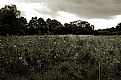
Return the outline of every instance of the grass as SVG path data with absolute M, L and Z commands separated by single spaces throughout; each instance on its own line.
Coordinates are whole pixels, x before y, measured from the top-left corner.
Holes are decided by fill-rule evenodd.
M 3 80 L 121 80 L 121 36 L 84 36 L 68 35 L 62 36 L 49 35 L 35 36 L 7 36 L 6 37 L 0 36 L 0 67 L 1 65 L 0 72 L 0 79 Z M 28 56 L 31 59 L 29 63 L 25 60 Z

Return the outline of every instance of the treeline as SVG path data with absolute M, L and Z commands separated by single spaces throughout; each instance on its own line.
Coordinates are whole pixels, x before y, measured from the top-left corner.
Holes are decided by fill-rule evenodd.
M 57 20 L 48 18 L 46 21 L 42 18 L 32 17 L 30 21 L 28 23 L 25 17 L 21 17 L 21 11 L 17 10 L 17 9 L 16 5 L 6 5 L 6 6 L 0 9 L 0 35 L 45 35 L 43 34 L 50 35 L 64 35 L 68 34 L 81 35 L 102 35 L 100 34 L 104 35 L 121 34 L 121 24 L 118 24 L 115 29 L 114 27 L 113 27 L 109 29 L 96 30 L 94 29 L 94 25 L 92 25 L 86 21 L 80 21 L 82 20 L 75 21 L 68 23 L 66 23 L 63 25 L 58 21 Z
M 96 35 L 121 35 L 121 23 L 118 23 L 116 27 L 113 27 L 104 29 L 100 29 L 96 30 L 96 33 L 95 31 Z
M 59 35 L 74 34 L 78 35 L 83 34 L 92 34 L 94 31 L 94 26 L 90 25 L 88 22 L 84 21 L 79 21 L 81 20 L 72 22 L 69 23 L 66 23 L 63 25 L 58 21 L 54 19 L 53 20 L 49 18 L 48 18 L 45 22 L 43 18 L 38 18 L 37 20 L 37 17 L 32 17 L 32 18 L 29 22 L 25 27 L 25 31 L 27 35 L 36 34 L 36 35 L 41 34 Z

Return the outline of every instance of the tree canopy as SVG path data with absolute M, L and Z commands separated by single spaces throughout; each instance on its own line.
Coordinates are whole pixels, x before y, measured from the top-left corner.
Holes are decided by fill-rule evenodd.
M 1 8 L 0 11 L 0 35 L 11 35 L 24 34 L 24 30 L 23 29 L 24 23 L 19 19 L 21 12 L 18 10 L 17 9 L 16 5 L 5 5 L 5 7 Z

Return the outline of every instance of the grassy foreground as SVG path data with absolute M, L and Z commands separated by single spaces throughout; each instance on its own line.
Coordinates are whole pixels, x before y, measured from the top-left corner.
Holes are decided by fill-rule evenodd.
M 63 36 L 59 36 L 50 35 L 46 36 L 10 36 L 4 37 L 0 36 L 0 79 L 3 80 L 121 80 L 121 36 L 69 36 L 71 35 Z M 29 58 L 28 61 L 28 63 L 26 59 Z

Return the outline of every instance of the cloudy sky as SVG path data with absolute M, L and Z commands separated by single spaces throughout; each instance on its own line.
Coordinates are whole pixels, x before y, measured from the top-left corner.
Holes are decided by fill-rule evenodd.
M 62 23 L 62 24 L 76 20 L 82 20 L 87 21 L 93 25 L 95 25 L 96 30 L 97 29 L 100 29 L 114 27 L 120 22 L 121 22 L 121 0 L 1 0 L 0 3 L 0 7 L 4 7 L 5 4 L 16 4 L 18 11 L 19 9 L 22 13 L 20 14 L 28 19 L 26 20 L 30 20 L 32 18 L 30 17 L 35 17 L 35 16 L 44 18 L 46 20 L 48 18 L 56 19 Z

